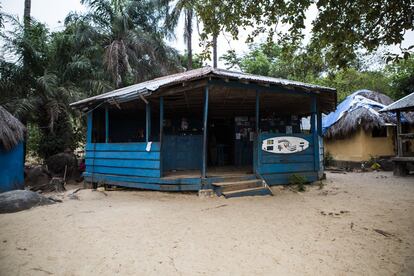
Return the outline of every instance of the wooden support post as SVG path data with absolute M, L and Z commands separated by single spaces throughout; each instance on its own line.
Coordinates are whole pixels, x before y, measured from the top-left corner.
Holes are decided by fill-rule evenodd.
M 159 122 L 159 133 L 160 151 L 160 176 L 163 177 L 163 152 L 162 148 L 163 132 L 164 111 L 164 99 L 161 95 L 160 99 L 159 106 L 160 111 L 159 116 L 160 117 Z
M 402 147 L 401 132 L 401 112 L 399 111 L 396 112 L 397 122 L 397 155 L 398 157 L 402 157 L 403 156 Z
M 109 141 L 109 110 L 107 105 L 105 108 L 105 143 L 108 143 Z
M 159 131 L 160 143 L 162 142 L 163 130 L 164 113 L 164 99 L 162 96 L 158 99 L 160 100 L 159 105 L 160 103 L 159 109 L 160 107 L 160 112 L 159 127 Z
M 149 142 L 151 137 L 151 110 L 150 103 L 147 103 L 146 106 L 146 142 Z
M 317 132 L 319 136 L 322 136 L 322 114 L 321 112 L 317 112 Z
M 320 168 L 319 159 L 319 141 L 318 137 L 317 116 L 318 111 L 317 102 L 317 98 L 314 96 L 312 96 L 311 101 L 311 130 L 313 138 L 314 158 L 314 172 L 318 172 Z
M 259 90 L 256 90 L 256 98 L 255 117 L 255 132 L 256 132 L 254 144 L 253 161 L 253 165 L 255 173 L 258 173 L 259 155 L 259 150 L 261 150 L 260 131 L 260 94 Z
M 87 137 L 86 142 L 88 143 L 92 143 L 92 138 L 93 122 L 93 111 L 89 111 L 87 114 Z
M 256 92 L 256 110 L 255 114 L 256 118 L 256 135 L 259 136 L 259 131 L 260 131 L 259 127 L 260 121 L 260 116 L 259 118 L 260 114 L 259 112 L 260 110 L 260 93 L 257 89 Z
M 209 85 L 207 84 L 205 88 L 204 103 L 203 124 L 203 146 L 202 165 L 202 178 L 206 178 L 207 162 L 207 139 L 208 119 L 208 110 L 209 90 Z

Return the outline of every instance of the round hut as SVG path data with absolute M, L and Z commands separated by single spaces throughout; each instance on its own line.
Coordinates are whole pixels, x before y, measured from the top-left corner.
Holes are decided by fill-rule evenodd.
M 341 163 L 341 161 L 350 162 L 361 162 L 370 160 L 372 158 L 390 157 L 395 155 L 395 131 L 396 119 L 395 115 L 388 113 L 379 113 L 380 110 L 394 101 L 391 98 L 383 94 L 374 91 L 366 90 L 358 90 L 346 98 L 342 103 L 338 105 L 336 111 L 329 114 L 323 120 L 323 128 L 325 148 L 325 154 L 329 154 L 335 161 Z M 404 118 L 406 122 L 410 120 Z
M 4 108 L 0 105 L 0 192 L 4 192 L 16 189 L 20 189 L 24 187 L 24 150 L 23 146 L 25 127 L 18 119 L 13 116 Z

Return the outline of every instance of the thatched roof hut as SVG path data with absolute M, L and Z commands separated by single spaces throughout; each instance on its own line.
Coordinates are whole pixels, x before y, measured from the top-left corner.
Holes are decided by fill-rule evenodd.
M 394 102 L 391 98 L 383 94 L 374 91 L 366 90 L 359 90 L 346 98 L 342 103 L 338 105 L 337 110 L 324 118 L 324 134 L 326 138 L 342 138 L 351 134 L 361 128 L 366 131 L 373 128 L 396 124 L 396 119 L 395 115 L 388 113 L 379 113 L 379 110 Z M 411 118 L 405 118 L 406 121 L 411 121 Z
M 12 149 L 14 147 L 20 142 L 24 140 L 24 136 L 25 128 L 23 124 L 16 118 L 12 115 L 4 108 L 0 105 L 0 146 L 7 151 Z

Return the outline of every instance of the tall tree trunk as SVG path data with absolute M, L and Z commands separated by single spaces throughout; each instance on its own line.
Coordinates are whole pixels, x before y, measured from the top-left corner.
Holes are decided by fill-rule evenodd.
M 24 36 L 28 36 L 28 30 L 30 26 L 31 16 L 31 0 L 24 0 L 24 13 L 23 17 L 24 23 Z M 24 71 L 27 75 L 29 71 L 29 66 L 27 60 L 27 55 L 26 46 L 25 46 L 23 54 L 23 73 Z M 25 132 L 25 135 L 23 143 L 23 154 L 24 152 L 23 160 L 24 164 L 26 160 L 27 146 L 27 132 Z M 27 118 L 25 117 L 21 118 L 22 122 L 26 127 L 27 125 Z
M 217 68 L 217 59 L 218 61 L 217 52 L 217 36 L 219 35 L 213 35 L 213 43 L 212 41 L 213 45 L 213 68 Z
M 30 23 L 31 11 L 31 0 L 24 0 L 24 25 L 25 29 L 29 27 Z
M 187 70 L 191 70 L 193 65 L 192 56 L 192 32 L 193 14 L 193 10 L 191 9 L 187 9 L 186 12 L 186 16 L 185 37 L 187 45 Z

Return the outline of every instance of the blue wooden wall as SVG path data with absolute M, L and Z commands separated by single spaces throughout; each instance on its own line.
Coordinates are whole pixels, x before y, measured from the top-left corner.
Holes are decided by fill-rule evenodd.
M 160 148 L 160 143 L 153 143 L 149 152 L 145 151 L 147 143 L 142 143 L 87 143 L 86 148 L 86 169 L 84 176 L 86 181 L 98 183 L 102 182 L 106 184 L 146 189 L 172 191 L 196 191 L 200 189 L 201 185 L 201 178 L 171 179 L 166 179 L 161 177 L 160 162 L 161 155 Z
M 158 178 L 161 176 L 160 171 L 160 143 L 152 143 L 151 150 L 147 153 L 146 148 L 147 143 L 143 142 L 144 143 L 88 143 L 86 146 L 86 171 L 90 173 L 95 173 L 113 175 L 144 177 L 154 177 Z
M 291 154 L 276 154 L 263 151 L 261 148 L 262 141 L 269 138 L 283 136 L 287 134 L 262 133 L 259 136 L 259 142 L 257 146 L 257 154 L 258 158 L 257 163 L 257 171 L 266 181 L 270 185 L 285 184 L 289 184 L 289 177 L 293 174 L 304 176 L 310 183 L 318 179 L 318 171 L 315 171 L 313 134 L 290 134 L 289 136 L 299 137 L 309 141 L 309 147 L 304 151 Z
M 202 157 L 203 135 L 164 135 L 163 140 L 162 150 L 162 154 L 163 170 L 166 171 L 175 169 L 176 170 L 187 170 L 191 169 L 193 170 L 197 169 L 201 170 L 202 166 Z
M 23 143 L 21 142 L 16 146 L 7 152 L 0 146 L 0 192 L 4 192 L 17 189 L 24 189 L 24 158 Z

